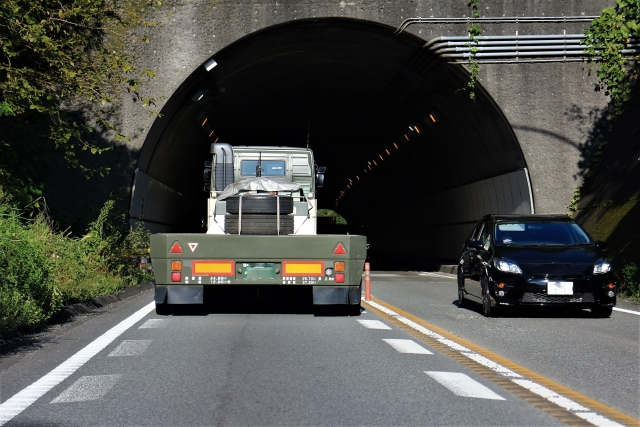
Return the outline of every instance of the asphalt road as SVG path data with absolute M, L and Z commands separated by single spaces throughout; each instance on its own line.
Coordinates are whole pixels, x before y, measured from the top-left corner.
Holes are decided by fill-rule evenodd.
M 292 425 L 357 425 L 546 426 L 563 425 L 562 421 L 412 335 L 370 310 L 354 318 L 329 310 L 314 313 L 312 307 L 287 302 L 274 306 L 269 299 L 221 301 L 200 313 L 157 316 L 151 309 L 152 293 L 146 293 L 91 316 L 86 316 L 17 354 L 0 358 L 0 425 L 13 426 L 155 426 Z M 479 312 L 455 306 L 455 281 L 409 273 L 380 273 L 374 277 L 373 294 L 379 298 L 525 366 L 638 418 L 638 335 L 640 316 L 615 312 L 611 319 L 568 318 L 555 316 L 517 315 L 502 319 L 484 319 Z

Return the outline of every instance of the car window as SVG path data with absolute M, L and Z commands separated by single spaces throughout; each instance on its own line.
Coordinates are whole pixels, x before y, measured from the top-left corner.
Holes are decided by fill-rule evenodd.
M 483 222 L 479 222 L 475 227 L 469 237 L 469 241 L 473 241 L 478 240 L 480 234 L 482 229 L 482 227 L 484 224 Z
M 512 221 L 498 222 L 495 227 L 495 242 L 499 245 L 562 245 L 583 244 L 592 243 L 591 239 L 585 231 L 576 223 L 565 221 Z
M 285 176 L 285 161 L 274 161 L 262 160 L 261 163 L 261 176 Z M 256 168 L 259 162 L 255 160 L 243 160 L 241 163 L 241 176 L 256 176 Z
M 484 249 L 487 250 L 490 248 L 491 244 L 490 227 L 486 224 L 484 224 L 484 226 L 478 240 L 482 242 Z

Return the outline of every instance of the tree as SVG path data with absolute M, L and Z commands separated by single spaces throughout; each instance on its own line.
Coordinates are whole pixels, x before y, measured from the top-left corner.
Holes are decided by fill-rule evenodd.
M 118 133 L 113 120 L 113 109 L 124 91 L 129 93 L 144 106 L 154 105 L 154 99 L 141 97 L 140 84 L 156 75 L 152 70 L 136 68 L 133 58 L 125 52 L 124 47 L 130 39 L 137 42 L 149 42 L 145 37 L 135 38 L 130 30 L 155 25 L 142 18 L 149 7 L 160 6 L 160 0 L 2 0 L 0 4 L 0 130 L 0 178 L 2 185 L 22 203 L 33 201 L 41 194 L 44 165 L 53 151 L 60 151 L 70 166 L 81 170 L 88 176 L 97 172 L 104 173 L 107 169 L 93 170 L 83 166 L 76 155 L 83 150 L 96 155 L 106 150 L 91 142 L 88 136 L 98 131 L 112 131 L 116 139 L 127 139 Z

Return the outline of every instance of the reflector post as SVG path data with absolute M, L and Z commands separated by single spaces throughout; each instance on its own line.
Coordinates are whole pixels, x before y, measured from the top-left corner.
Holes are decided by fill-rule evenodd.
M 345 270 L 345 262 L 341 261 L 339 261 L 334 263 L 334 268 L 336 272 L 344 272 Z
M 235 276 L 234 268 L 235 266 L 235 261 L 229 260 L 194 260 L 192 263 L 192 276 Z
M 340 241 L 336 246 L 333 252 L 333 254 L 346 255 L 347 253 L 346 249 L 342 243 Z
M 175 260 L 171 262 L 171 269 L 176 271 L 180 271 L 182 268 L 182 261 L 176 260 Z
M 170 248 L 169 252 L 172 253 L 183 253 L 182 249 L 178 241 L 174 241 Z
M 181 282 L 181 272 L 172 272 L 171 275 L 171 281 L 174 282 Z
M 324 261 L 283 261 L 282 264 L 283 271 L 282 276 L 314 276 L 319 277 L 324 275 Z
M 344 283 L 345 281 L 345 274 L 343 273 L 336 273 L 335 276 L 335 283 Z

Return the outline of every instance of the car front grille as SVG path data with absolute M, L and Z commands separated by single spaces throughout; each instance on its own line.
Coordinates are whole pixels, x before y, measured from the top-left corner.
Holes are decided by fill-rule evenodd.
M 524 303 L 586 303 L 595 302 L 594 298 L 592 293 L 577 293 L 573 295 L 548 295 L 545 293 L 537 293 L 525 292 L 522 301 Z

